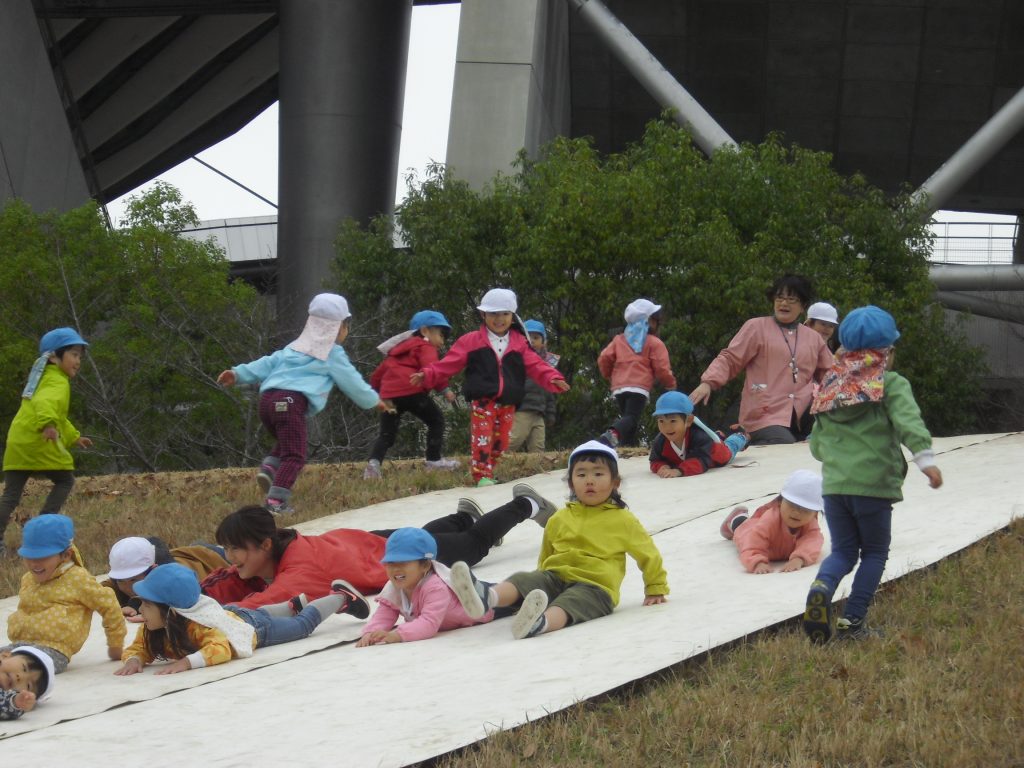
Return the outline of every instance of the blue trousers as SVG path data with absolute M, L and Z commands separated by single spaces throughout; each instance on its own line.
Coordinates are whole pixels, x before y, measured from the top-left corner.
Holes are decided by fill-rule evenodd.
M 880 582 L 888 556 L 891 538 L 892 500 L 866 496 L 829 494 L 824 496 L 824 512 L 831 538 L 832 550 L 820 567 L 817 577 L 828 586 L 830 593 L 834 593 L 840 581 L 860 563 L 854 576 L 852 589 L 843 615 L 850 620 L 861 619 L 865 616 Z
M 232 605 L 224 608 L 235 613 L 256 630 L 257 648 L 299 640 L 309 636 L 321 622 L 322 618 L 317 608 L 309 604 L 297 615 L 290 617 L 282 617 L 272 616 L 261 609 L 250 609 Z

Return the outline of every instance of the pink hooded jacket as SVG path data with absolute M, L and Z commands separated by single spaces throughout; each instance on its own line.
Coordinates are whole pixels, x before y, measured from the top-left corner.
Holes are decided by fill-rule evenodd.
M 748 572 L 753 572 L 757 564 L 800 557 L 805 566 L 817 561 L 823 545 L 823 537 L 816 518 L 793 534 L 781 519 L 781 500 L 777 498 L 758 508 L 751 517 L 736 528 L 733 540 L 738 550 L 741 562 Z

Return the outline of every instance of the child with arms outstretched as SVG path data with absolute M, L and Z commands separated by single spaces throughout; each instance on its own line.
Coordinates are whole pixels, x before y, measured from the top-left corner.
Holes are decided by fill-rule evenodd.
M 421 528 L 402 528 L 396 530 L 387 540 L 383 563 L 389 580 L 376 600 L 378 608 L 364 630 L 356 647 L 422 640 L 435 636 L 439 632 L 493 620 L 493 611 L 487 611 L 482 617 L 474 618 L 468 616 L 450 586 L 450 570 L 436 560 L 437 544 L 433 536 Z M 396 627 L 399 617 L 405 622 Z
M 233 606 L 223 607 L 211 598 L 202 594 L 194 571 L 175 562 L 157 567 L 133 587 L 142 601 L 140 610 L 143 620 L 133 643 L 124 651 L 123 664 L 114 674 L 124 676 L 139 673 L 145 666 L 160 658 L 173 662 L 156 674 L 172 674 L 251 656 L 255 648 L 295 641 L 309 636 L 324 619 L 334 613 L 347 613 L 361 620 L 369 616 L 369 604 L 347 582 L 337 579 L 333 593 L 306 604 L 305 595 L 297 595 L 287 602 L 250 609 Z
M 472 403 L 471 426 L 471 471 L 474 482 L 479 486 L 494 485 L 494 467 L 508 445 L 516 408 L 522 402 L 527 375 L 549 392 L 568 392 L 569 386 L 562 375 L 539 356 L 528 343 L 525 330 L 516 315 L 518 305 L 515 293 L 509 289 L 496 288 L 488 291 L 477 308 L 484 323 L 479 329 L 461 336 L 442 360 L 424 368 L 410 377 L 410 384 L 431 387 L 465 369 L 463 396 Z
M 810 470 L 797 470 L 787 478 L 779 496 L 760 507 L 751 515 L 745 506 L 736 507 L 721 525 L 720 532 L 724 538 L 734 540 L 741 562 L 748 572 L 758 574 L 770 573 L 772 561 L 786 560 L 782 572 L 796 571 L 817 561 L 823 544 L 823 537 L 816 519 L 822 508 L 822 478 Z
M 259 414 L 261 422 L 275 440 L 274 448 L 262 461 L 256 480 L 266 494 L 265 507 L 275 514 L 289 513 L 292 486 L 305 464 L 307 451 L 306 414 L 314 415 L 324 408 L 332 388 L 336 386 L 363 409 L 393 410 L 365 381 L 351 363 L 341 345 L 348 336 L 351 316 L 346 299 L 336 294 L 324 293 L 314 297 L 309 306 L 307 322 L 302 334 L 285 348 L 250 363 L 238 365 L 219 374 L 217 381 L 220 385 L 259 384 L 260 393 Z
M 477 580 L 465 562 L 452 566 L 451 583 L 469 617 L 480 618 L 493 608 L 511 606 L 522 600 L 522 606 L 512 623 L 512 635 L 519 640 L 610 614 L 619 601 L 619 589 L 624 578 L 627 553 L 633 558 L 643 573 L 645 585 L 644 606 L 664 603 L 669 590 L 661 556 L 652 539 L 640 522 L 626 507 L 618 492 L 620 481 L 616 452 L 610 447 L 597 441 L 590 441 L 574 449 L 569 460 L 570 502 L 549 519 L 545 529 L 536 571 L 517 573 L 496 585 Z

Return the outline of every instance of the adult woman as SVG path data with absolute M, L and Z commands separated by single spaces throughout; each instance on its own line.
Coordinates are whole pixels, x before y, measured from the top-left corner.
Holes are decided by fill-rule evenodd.
M 750 433 L 752 444 L 792 443 L 804 438 L 808 430 L 801 425 L 811 401 L 813 382 L 832 366 L 832 356 L 820 334 L 800 325 L 800 318 L 812 296 L 812 284 L 803 276 L 787 274 L 776 280 L 766 294 L 773 305 L 773 315 L 749 319 L 701 376 L 701 384 L 689 395 L 695 405 L 708 402 L 712 391 L 719 388 L 743 371 L 747 374 L 740 405 L 739 423 Z

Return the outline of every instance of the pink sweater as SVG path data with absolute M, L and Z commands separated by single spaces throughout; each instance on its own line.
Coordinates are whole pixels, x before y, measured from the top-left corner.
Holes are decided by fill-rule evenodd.
M 778 498 L 758 508 L 751 517 L 736 528 L 733 540 L 738 550 L 741 562 L 748 572 L 753 572 L 757 564 L 800 557 L 805 566 L 817 562 L 823 543 L 823 537 L 816 518 L 793 533 L 781 518 L 781 501 Z
M 674 390 L 676 386 L 676 379 L 671 368 L 668 351 L 663 341 L 653 334 L 648 334 L 640 354 L 635 353 L 627 342 L 623 334 L 618 334 L 601 352 L 598 359 L 598 367 L 602 376 L 610 381 L 610 388 L 613 393 L 625 387 L 635 387 L 650 392 L 656 379 L 667 390 Z
M 833 357 L 821 336 L 806 326 L 799 325 L 791 332 L 778 324 L 772 316 L 749 319 L 708 367 L 700 379 L 714 390 L 719 389 L 743 370 L 746 374 L 738 420 L 749 433 L 773 425 L 790 427 L 793 411 L 802 416 L 809 406 L 814 383 L 832 366 Z M 793 380 L 790 360 L 795 349 L 798 370 L 797 381 Z
M 388 631 L 395 627 L 400 616 L 405 620 L 396 630 L 403 642 L 408 642 L 430 638 L 442 631 L 489 622 L 493 619 L 493 609 L 479 619 L 472 619 L 466 613 L 458 599 L 447 583 L 449 568 L 434 562 L 435 572 L 427 574 L 414 589 L 408 610 L 403 611 L 401 592 L 389 582 L 376 599 L 379 606 L 363 630 L 363 635 L 376 631 Z

